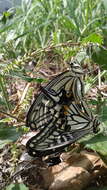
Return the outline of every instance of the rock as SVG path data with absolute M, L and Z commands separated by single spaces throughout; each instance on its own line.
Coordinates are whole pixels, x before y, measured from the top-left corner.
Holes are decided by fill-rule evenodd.
M 67 166 L 69 167 L 65 168 L 64 169 L 64 170 L 57 175 L 50 187 L 49 190 L 71 190 L 72 187 L 72 190 L 80 190 L 88 184 L 90 179 L 90 173 L 86 170 L 80 167 Z
M 51 185 L 50 186 L 49 190 L 72 190 L 80 190 L 84 188 L 89 184 L 92 177 L 95 177 L 95 170 L 93 169 L 97 167 L 95 166 L 104 166 L 103 162 L 102 162 L 97 154 L 92 152 L 83 151 L 80 153 L 75 153 L 71 154 L 70 152 L 66 153 L 64 153 L 61 155 L 61 159 L 64 161 L 60 163 L 60 164 L 51 168 L 54 179 Z M 96 173 L 97 176 L 99 174 L 97 173 Z

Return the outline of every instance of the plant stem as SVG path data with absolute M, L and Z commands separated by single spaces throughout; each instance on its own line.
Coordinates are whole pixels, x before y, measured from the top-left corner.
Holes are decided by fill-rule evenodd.
M 24 124 L 23 120 L 16 117 L 10 114 L 3 111 L 0 111 L 0 113 L 8 116 L 12 118 L 18 120 L 16 121 L 23 122 Z
M 10 112 L 10 106 L 8 100 L 7 91 L 5 85 L 4 77 L 1 75 L 0 76 L 0 87 L 2 91 L 3 96 L 5 100 L 6 106 L 8 111 Z

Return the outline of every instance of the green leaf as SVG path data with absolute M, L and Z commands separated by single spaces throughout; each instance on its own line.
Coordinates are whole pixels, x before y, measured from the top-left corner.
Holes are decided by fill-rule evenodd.
M 106 11 L 107 11 L 107 0 L 102 0 L 103 3 Z
M 16 38 L 16 34 L 14 30 L 10 30 L 8 33 L 8 36 L 7 34 L 5 42 L 8 43 L 10 41 L 15 39 Z
M 10 76 L 19 78 L 28 82 L 36 82 L 40 83 L 46 80 L 43 79 L 41 78 L 32 78 L 26 75 L 21 74 L 23 73 L 17 73 L 19 72 L 12 71 L 10 74 Z
M 0 105 L 5 105 L 6 104 L 4 100 L 2 100 L 4 99 L 0 97 Z
M 76 58 L 79 62 L 80 64 L 86 57 L 86 51 L 82 50 L 84 51 L 79 51 L 81 52 L 77 53 Z
M 107 102 L 106 105 L 103 106 L 101 112 L 102 117 L 101 117 L 103 122 L 106 122 L 107 120 Z
M 4 123 L 13 121 L 13 118 L 7 117 L 5 118 L 0 120 L 0 123 Z
M 107 135 L 105 135 L 101 133 L 97 135 L 96 135 L 88 140 L 84 140 L 80 142 L 85 145 L 85 147 L 93 150 L 97 152 L 98 152 L 98 153 L 104 162 L 107 164 Z
M 101 45 L 103 42 L 103 38 L 100 34 L 94 33 L 91 34 L 87 37 L 82 40 L 82 43 L 92 42 L 93 43 L 97 43 Z
M 102 67 L 100 68 L 107 69 L 107 49 L 102 46 L 98 46 L 97 44 L 95 45 L 96 44 L 92 45 L 92 43 L 87 50 L 87 54 L 92 57 L 90 58 L 95 62 L 97 63 Z
M 2 123 L 0 123 L 0 148 L 3 148 L 3 146 L 9 143 L 17 140 L 22 134 L 22 132 L 21 131 L 17 131 L 15 127 L 4 126 L 4 124 Z
M 2 16 L 1 20 L 5 25 L 7 21 L 7 19 L 13 14 L 11 12 L 3 12 L 3 16 Z
M 62 24 L 63 22 L 64 27 L 68 29 L 69 30 L 74 30 L 76 28 L 75 24 L 74 24 L 72 19 L 70 17 L 66 16 L 62 16 L 61 19 Z
M 25 185 L 20 183 L 21 184 L 12 184 L 7 187 L 6 190 L 29 190 Z

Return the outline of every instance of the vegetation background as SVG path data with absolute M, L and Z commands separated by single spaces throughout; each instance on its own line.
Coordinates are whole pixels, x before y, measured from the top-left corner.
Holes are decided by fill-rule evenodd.
M 94 113 L 98 116 L 101 122 L 100 129 L 101 127 L 100 133 L 90 139 L 87 138 L 81 142 L 84 146 L 97 151 L 107 165 L 107 88 L 107 0 L 53 0 L 49 1 L 43 0 L 22 0 L 21 5 L 3 12 L 0 17 L 0 150 L 1 150 L 10 143 L 11 145 L 11 154 L 12 158 L 16 163 L 18 155 L 20 155 L 20 150 L 17 149 L 17 144 L 12 143 L 18 139 L 22 134 L 26 133 L 30 130 L 25 126 L 26 114 L 31 103 L 32 97 L 35 97 L 39 90 L 40 84 L 45 85 L 47 81 L 51 79 L 54 75 L 64 71 L 67 67 L 67 63 L 71 58 L 76 57 L 83 67 L 87 72 L 84 77 L 86 96 Z M 20 190 L 24 188 L 20 186 Z M 107 186 L 103 188 L 107 189 Z

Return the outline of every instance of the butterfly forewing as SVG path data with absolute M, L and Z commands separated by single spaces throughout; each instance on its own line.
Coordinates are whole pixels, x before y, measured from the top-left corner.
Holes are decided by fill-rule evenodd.
M 49 82 L 45 88 L 46 93 L 42 92 L 41 92 L 33 103 L 28 112 L 27 117 L 26 124 L 33 130 L 39 129 L 46 123 L 47 125 L 48 121 L 48 114 L 53 108 L 56 104 L 62 104 L 67 101 L 67 96 L 69 93 L 69 100 L 76 99 L 78 100 L 82 98 L 83 94 L 83 84 L 81 80 L 81 76 L 79 77 L 77 72 L 77 75 L 71 71 L 67 71 L 62 73 Z M 46 116 L 44 122 L 39 123 L 39 119 L 37 118 L 44 118 L 44 114 Z M 82 71 L 81 74 L 83 74 Z M 53 94 L 51 93 L 54 92 Z M 53 116 L 54 118 L 54 115 Z

